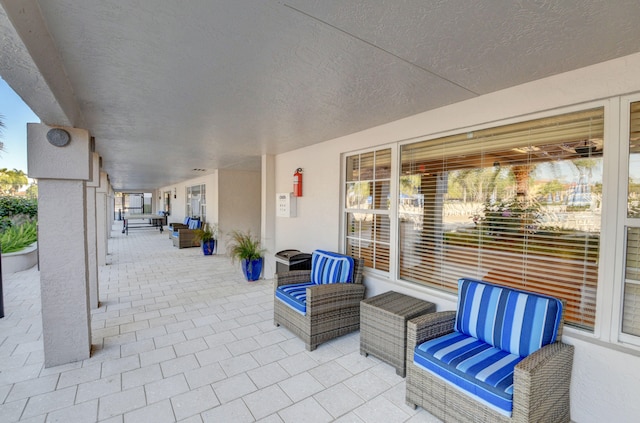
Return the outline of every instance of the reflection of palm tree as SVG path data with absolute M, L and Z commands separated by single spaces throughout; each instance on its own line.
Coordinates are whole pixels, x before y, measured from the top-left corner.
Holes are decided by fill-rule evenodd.
M 4 116 L 2 115 L 0 115 L 0 138 L 2 135 L 2 129 L 4 128 L 4 124 L 3 120 Z M 0 142 L 0 151 L 4 151 L 4 146 L 2 142 Z

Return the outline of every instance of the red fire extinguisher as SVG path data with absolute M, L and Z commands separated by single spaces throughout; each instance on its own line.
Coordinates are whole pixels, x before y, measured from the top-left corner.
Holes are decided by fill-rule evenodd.
M 296 197 L 302 197 L 302 168 L 298 168 L 294 174 L 293 177 L 293 195 Z

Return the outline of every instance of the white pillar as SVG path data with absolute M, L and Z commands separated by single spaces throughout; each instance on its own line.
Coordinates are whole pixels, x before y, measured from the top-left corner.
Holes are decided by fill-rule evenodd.
M 38 179 L 38 194 L 39 250 L 44 353 L 45 368 L 86 359 L 90 356 L 91 339 L 88 278 L 88 262 L 86 232 L 87 219 L 86 210 L 86 181 L 90 179 L 90 145 L 88 131 L 75 128 L 54 128 L 41 124 L 28 124 L 28 172 L 30 176 Z
M 95 309 L 99 307 L 99 286 L 98 275 L 97 252 L 97 232 L 96 209 L 96 189 L 100 183 L 100 156 L 96 153 L 92 153 L 91 172 L 91 180 L 87 182 L 86 188 L 87 220 L 87 242 L 88 264 L 89 297 L 90 301 L 90 308 Z
M 262 155 L 261 182 L 261 245 L 272 253 L 265 256 L 265 264 L 263 272 L 263 278 L 268 279 L 274 278 L 275 273 L 275 226 L 276 201 L 275 178 L 275 156 L 271 155 Z
M 97 258 L 99 267 L 107 264 L 106 260 L 108 252 L 108 237 L 111 230 L 111 224 L 112 220 L 109 217 L 108 208 L 109 210 L 109 181 L 106 173 L 101 171 L 100 174 L 100 185 L 96 191 L 96 197 L 97 243 Z

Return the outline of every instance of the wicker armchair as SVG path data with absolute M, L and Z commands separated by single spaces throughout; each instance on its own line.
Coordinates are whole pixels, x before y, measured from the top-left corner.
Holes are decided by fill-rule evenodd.
M 195 230 L 200 228 L 203 223 L 199 220 L 192 219 L 189 223 L 188 228 L 178 228 L 172 232 L 172 238 L 173 246 L 180 248 L 178 249 L 193 247 L 197 247 L 201 245 L 198 239 L 196 239 Z
M 358 330 L 360 325 L 360 301 L 364 299 L 365 287 L 362 282 L 363 259 L 353 258 L 352 283 L 336 283 L 320 284 L 306 287 L 306 314 L 295 310 L 275 296 L 277 288 L 285 285 L 305 283 L 311 281 L 311 274 L 313 270 L 296 270 L 276 274 L 274 289 L 274 324 L 278 326 L 283 325 L 305 342 L 307 351 L 313 351 L 321 343 L 345 334 Z
M 185 217 L 184 221 L 182 223 L 178 222 L 173 222 L 169 223 L 169 237 L 171 240 L 175 231 L 176 233 L 178 229 L 188 229 L 188 225 L 191 219 L 190 217 Z
M 406 379 L 406 403 L 413 408 L 420 406 L 444 422 L 504 423 L 521 422 L 570 422 L 570 407 L 569 394 L 574 347 L 561 342 L 562 320 L 558 328 L 556 342 L 546 345 L 527 356 L 515 366 L 513 381 L 513 410 L 510 418 L 465 393 L 440 377 L 416 365 L 414 361 L 414 353 L 416 346 L 428 340 L 437 338 L 453 332 L 456 318 L 456 311 L 445 311 L 425 315 L 409 320 L 407 324 Z

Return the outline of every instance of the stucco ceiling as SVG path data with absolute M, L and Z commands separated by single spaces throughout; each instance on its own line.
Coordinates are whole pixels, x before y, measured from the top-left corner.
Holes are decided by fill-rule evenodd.
M 90 130 L 96 141 L 96 149 L 115 189 L 151 189 L 190 178 L 218 168 L 259 170 L 262 154 L 277 154 L 344 135 L 469 98 L 640 51 L 640 4 L 637 0 L 487 1 L 421 0 L 283 0 L 160 0 L 148 1 L 94 0 L 0 0 L 6 15 L 0 14 L 0 30 L 4 30 L 0 73 L 45 123 L 60 124 L 59 111 L 64 110 L 70 124 Z M 5 40 L 11 40 L 9 25 L 14 27 L 33 63 Z M 34 74 L 46 80 L 49 92 L 31 81 L 38 79 Z

